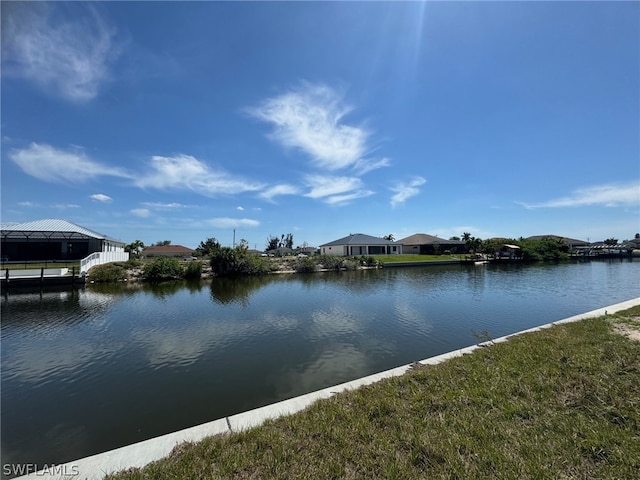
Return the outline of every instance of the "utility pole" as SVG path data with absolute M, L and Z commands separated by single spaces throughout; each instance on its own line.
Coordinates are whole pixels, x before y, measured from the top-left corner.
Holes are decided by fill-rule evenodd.
M 235 229 L 233 229 L 233 248 L 235 248 Z

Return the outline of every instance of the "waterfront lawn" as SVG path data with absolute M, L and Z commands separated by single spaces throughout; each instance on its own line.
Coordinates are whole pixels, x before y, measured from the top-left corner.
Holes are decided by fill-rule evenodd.
M 113 479 L 248 478 L 386 478 L 390 479 L 443 478 L 485 479 L 490 478 L 637 478 L 640 466 L 640 344 L 613 332 L 612 322 L 629 322 L 630 312 L 557 326 L 538 332 L 521 335 L 435 366 L 420 366 L 401 377 L 389 379 L 315 403 L 303 412 L 271 421 L 245 432 L 213 437 L 197 443 L 178 446 L 169 458 L 107 478 Z

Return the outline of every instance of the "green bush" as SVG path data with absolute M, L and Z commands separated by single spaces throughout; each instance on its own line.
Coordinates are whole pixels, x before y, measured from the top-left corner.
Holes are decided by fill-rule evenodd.
M 350 258 L 343 259 L 343 260 L 340 268 L 348 270 L 356 270 L 359 264 L 358 260 Z
M 342 267 L 343 261 L 343 257 L 330 255 L 321 255 L 318 257 L 318 261 L 325 269 L 332 270 L 338 270 Z
M 360 263 L 360 265 L 370 267 L 376 266 L 378 261 L 374 258 L 376 257 L 362 255 L 359 259 Z
M 184 271 L 184 277 L 188 279 L 197 279 L 201 278 L 202 270 L 202 263 L 199 261 L 192 261 L 188 263 Z
M 88 273 L 91 281 L 98 282 L 114 282 L 123 280 L 127 278 L 127 270 L 122 264 L 114 263 L 108 263 L 106 264 L 98 265 L 91 268 Z
M 179 261 L 175 258 L 159 257 L 144 265 L 143 276 L 144 278 L 151 281 L 160 281 L 181 278 L 183 275 L 183 270 Z
M 126 268 L 136 268 L 141 266 L 142 264 L 141 260 L 132 257 L 123 264 Z
M 565 260 L 569 258 L 568 252 L 569 248 L 567 244 L 563 240 L 551 237 L 545 237 L 541 239 L 524 239 L 518 242 L 521 247 L 523 257 L 525 261 L 535 261 L 552 262 Z
M 218 276 L 251 275 L 259 275 L 268 273 L 272 271 L 271 264 L 266 258 L 253 255 L 247 253 L 246 248 L 238 247 L 236 248 L 222 247 L 212 252 L 210 262 L 213 273 Z
M 302 273 L 315 272 L 318 267 L 314 259 L 309 257 L 304 257 L 298 259 L 295 266 L 295 270 Z

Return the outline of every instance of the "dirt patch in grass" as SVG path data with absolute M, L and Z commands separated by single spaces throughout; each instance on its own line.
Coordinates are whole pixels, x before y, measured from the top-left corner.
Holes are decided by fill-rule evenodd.
M 614 331 L 631 339 L 636 341 L 640 341 L 640 315 L 631 319 L 635 324 L 627 323 L 616 323 L 613 325 Z
M 614 331 L 626 337 L 636 341 L 640 341 L 640 306 L 636 306 L 629 309 L 617 313 L 613 315 L 611 321 Z

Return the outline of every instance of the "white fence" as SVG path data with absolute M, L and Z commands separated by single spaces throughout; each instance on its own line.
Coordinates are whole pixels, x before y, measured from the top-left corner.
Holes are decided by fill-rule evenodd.
M 96 252 L 81 260 L 80 266 L 80 271 L 81 275 L 87 273 L 89 269 L 94 266 L 103 264 L 111 262 L 124 261 L 129 260 L 129 252 Z

